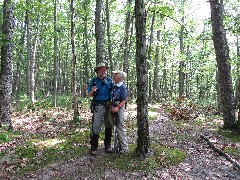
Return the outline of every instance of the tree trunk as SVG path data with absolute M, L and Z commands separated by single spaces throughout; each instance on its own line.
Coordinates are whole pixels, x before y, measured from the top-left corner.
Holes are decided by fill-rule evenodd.
M 26 21 L 27 37 L 27 58 L 26 62 L 27 60 L 26 72 L 26 76 L 27 92 L 28 96 L 31 102 L 31 84 L 30 86 L 31 78 L 31 66 L 32 50 L 31 37 L 30 20 L 30 1 L 28 0 L 26 0 L 26 4 L 27 8 L 26 13 Z
M 36 32 L 33 44 L 33 53 L 32 58 L 30 62 L 30 95 L 31 103 L 32 107 L 34 107 L 35 99 L 35 79 L 36 59 L 37 50 L 38 42 L 39 25 L 40 17 L 40 12 L 38 12 L 37 19 Z M 41 4 L 41 1 L 40 2 Z
M 236 86 L 236 90 L 235 97 L 234 106 L 237 110 L 238 114 L 237 125 L 238 123 L 238 129 L 240 129 L 240 74 L 238 74 Z M 239 42 L 239 38 L 238 36 L 236 37 L 237 55 L 238 59 L 237 63 L 238 61 L 237 65 L 237 69 L 240 69 L 240 64 L 239 60 L 240 54 Z
M 184 95 L 184 90 L 185 74 L 184 72 L 185 64 L 183 60 L 181 60 L 179 66 L 179 73 L 178 71 L 179 75 L 179 97 L 180 97 Z M 182 23 L 181 27 L 180 36 L 179 35 L 180 41 L 180 54 L 183 55 L 184 53 L 184 6 L 185 0 L 182 0 L 182 5 L 181 10 L 182 18 L 181 23 Z
M 167 98 L 168 95 L 167 94 L 168 90 L 167 92 L 167 61 L 166 57 L 163 56 L 165 56 L 164 53 L 162 58 L 164 65 L 163 63 L 162 76 L 162 86 L 161 90 L 162 88 L 162 92 L 161 94 L 162 98 Z M 160 91 L 159 92 L 160 94 Z
M 13 85 L 13 93 L 18 93 L 19 90 L 20 92 L 21 82 L 21 74 L 22 76 L 21 71 L 23 69 L 21 69 L 23 62 L 23 53 L 25 40 L 26 28 L 26 14 L 25 17 L 25 22 L 21 25 L 24 27 L 20 29 L 23 29 L 19 44 L 20 44 L 20 47 L 18 51 L 18 56 L 17 63 L 16 72 L 14 76 Z
M 157 38 L 156 53 L 155 63 L 153 84 L 153 90 L 152 92 L 153 96 L 152 96 L 154 100 L 158 102 L 159 100 L 159 82 L 158 73 L 159 69 L 158 71 L 159 63 L 159 49 L 160 35 L 160 31 L 157 31 Z
M 135 21 L 136 33 L 136 59 L 137 81 L 137 128 L 138 126 L 137 135 L 138 133 L 137 144 L 136 153 L 138 157 L 146 157 L 146 156 L 149 151 L 149 135 L 148 112 L 148 107 L 147 90 L 148 90 L 147 86 L 147 81 L 148 79 L 147 74 L 147 70 L 146 65 L 147 67 L 146 48 L 146 12 L 144 2 L 144 0 L 135 0 L 135 15 L 136 23 Z
M 106 0 L 106 13 L 107 29 L 107 33 L 108 49 L 108 61 L 110 64 L 110 70 L 113 70 L 112 55 L 112 47 L 111 40 L 110 25 L 109 10 L 109 2 L 110 1 Z
M 148 86 L 149 96 L 148 101 L 151 102 L 152 100 L 152 77 L 151 68 L 152 70 L 151 65 L 151 55 L 152 51 L 153 35 L 154 28 L 155 18 L 155 12 L 153 12 L 151 27 L 150 36 L 149 43 L 148 52 L 148 56 L 147 60 L 148 59 L 147 63 L 148 69 L 147 67 L 148 71 L 148 79 L 149 85 L 148 83 L 149 88 Z
M 96 4 L 95 21 L 95 28 L 96 46 L 96 64 L 101 63 L 99 62 L 104 62 L 105 58 L 105 46 L 104 42 L 105 38 L 104 33 L 103 14 L 103 0 L 96 0 Z
M 1 58 L 1 63 L 0 84 L 0 127 L 2 124 L 2 122 L 6 122 L 8 126 L 9 129 L 12 129 L 11 116 L 11 96 L 12 92 L 13 72 L 13 39 L 14 23 L 14 19 L 13 14 L 14 16 L 13 8 L 14 10 L 14 2 L 10 0 L 4 0 L 3 3 L 3 27 L 2 31 L 3 35 L 2 37 Z
M 128 0 L 127 2 L 127 6 L 129 10 L 127 11 L 125 23 L 125 27 L 124 44 L 124 58 L 123 67 L 123 71 L 128 73 L 128 63 L 130 49 L 129 46 L 129 43 L 130 45 L 129 40 L 130 27 L 133 17 L 131 15 L 130 6 L 132 5 L 132 1 L 134 0 Z
M 57 0 L 54 0 L 54 105 L 56 108 L 57 104 L 57 96 L 58 80 L 58 60 L 57 43 Z M 72 24 L 71 27 L 72 29 Z
M 222 7 L 218 1 L 219 0 L 210 0 L 211 13 L 212 29 L 213 35 L 213 39 L 216 56 L 217 65 L 218 69 L 218 85 L 220 89 L 220 96 L 223 114 L 224 126 L 224 128 L 232 130 L 236 129 L 235 116 L 233 102 L 233 92 L 231 74 L 231 67 L 229 63 L 229 51 L 225 32 L 223 22 L 223 16 Z
M 78 121 L 79 117 L 78 106 L 77 102 L 76 85 L 77 70 L 76 65 L 76 60 L 75 43 L 75 4 L 74 0 L 71 0 L 70 11 L 71 9 L 71 35 L 72 53 L 72 61 L 73 67 L 72 74 L 73 92 L 73 100 L 74 114 L 73 121 Z
M 84 39 L 85 37 L 84 41 L 85 41 L 84 45 L 86 50 L 84 56 L 85 73 L 83 74 L 85 74 L 84 79 L 84 87 L 86 88 L 89 81 L 89 73 L 88 68 L 92 69 L 90 61 L 90 53 L 89 49 L 88 28 L 88 14 L 87 9 L 88 5 L 86 1 L 84 1 L 84 9 L 85 13 L 84 20 Z M 83 96 L 86 97 L 87 95 L 87 89 L 85 89 Z

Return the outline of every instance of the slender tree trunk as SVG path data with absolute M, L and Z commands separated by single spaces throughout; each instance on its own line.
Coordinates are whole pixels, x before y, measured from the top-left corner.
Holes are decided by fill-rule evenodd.
M 179 66 L 179 73 L 178 71 L 179 75 L 179 97 L 183 96 L 184 94 L 184 90 L 185 74 L 184 72 L 185 64 L 183 60 L 181 60 Z M 184 53 L 184 8 L 185 0 L 182 0 L 182 8 L 181 6 L 182 18 L 181 23 L 182 23 L 181 28 L 180 37 L 179 35 L 180 41 L 180 54 L 183 55 Z
M 13 82 L 13 93 L 18 93 L 16 92 L 20 91 L 21 83 L 21 74 L 22 76 L 21 71 L 23 69 L 21 69 L 23 62 L 23 51 L 25 46 L 24 45 L 25 41 L 26 27 L 26 14 L 25 16 L 25 22 L 22 24 L 24 24 L 22 29 L 23 29 L 19 44 L 20 44 L 20 49 L 19 47 L 18 55 L 16 71 Z
M 148 52 L 148 56 L 147 60 L 148 59 L 147 63 L 148 67 L 147 70 L 148 68 L 148 79 L 149 85 L 148 83 L 149 88 L 148 86 L 149 95 L 149 99 L 148 99 L 150 103 L 152 100 L 152 82 L 151 63 L 152 60 L 151 59 L 152 48 L 153 38 L 153 34 L 155 19 L 155 12 L 153 12 L 151 27 L 150 36 L 149 43 Z
M 86 97 L 87 95 L 87 90 L 86 88 L 89 81 L 89 73 L 88 68 L 92 69 L 90 61 L 89 43 L 88 34 L 88 18 L 87 7 L 88 5 L 86 1 L 84 3 L 84 9 L 85 13 L 84 20 L 84 46 L 86 50 L 84 56 L 85 57 L 84 60 L 85 70 L 84 68 L 85 73 L 83 74 L 85 74 L 84 79 L 84 84 L 85 90 L 83 96 Z
M 96 4 L 95 21 L 95 28 L 96 46 L 96 63 L 104 62 L 105 58 L 105 40 L 104 31 L 103 14 L 103 0 L 96 0 Z
M 106 0 L 106 13 L 107 29 L 107 33 L 108 49 L 108 61 L 110 64 L 110 70 L 113 70 L 112 55 L 112 45 L 111 40 L 110 25 L 109 10 L 109 2 L 110 1 Z
M 58 60 L 57 43 L 57 0 L 54 0 L 54 105 L 56 108 L 57 104 L 57 96 L 58 80 Z
M 63 27 L 61 27 L 60 33 L 59 37 L 60 35 L 57 51 L 57 91 L 56 95 L 62 95 L 62 86 L 63 88 L 62 83 L 62 67 L 61 69 L 62 65 L 61 50 L 63 49 L 62 46 L 63 42 L 62 41 L 61 34 L 62 36 L 62 31 Z M 57 104 L 57 97 L 56 99 L 56 106 Z
M 138 157 L 146 157 L 146 156 L 149 151 L 149 135 L 148 112 L 148 104 L 147 93 L 148 87 L 147 83 L 148 79 L 147 74 L 147 70 L 146 65 L 147 67 L 146 48 L 146 12 L 144 2 L 144 0 L 135 0 L 135 15 L 136 23 L 135 21 L 136 33 L 136 59 L 137 81 L 137 125 L 138 129 L 137 132 L 138 136 L 137 143 L 136 153 Z
M 6 122 L 8 126 L 9 129 L 12 129 L 11 114 L 11 96 L 12 92 L 13 72 L 13 42 L 14 20 L 14 11 L 13 13 L 14 6 L 14 2 L 10 0 L 4 0 L 3 3 L 3 27 L 2 32 L 3 36 L 2 37 L 1 58 L 1 62 L 0 83 L 0 127 L 2 124 L 2 122 Z
M 157 101 L 159 101 L 159 82 L 158 73 L 159 69 L 158 71 L 159 63 L 159 49 L 160 35 L 160 31 L 157 31 L 157 39 L 156 52 L 155 65 L 154 72 L 153 87 L 153 92 L 152 90 L 153 97 L 152 95 L 153 99 L 155 99 Z
M 128 49 L 126 55 L 126 57 L 124 57 L 124 67 L 125 65 L 127 65 L 127 68 L 126 66 L 125 70 L 123 66 L 124 71 L 123 69 L 123 71 L 126 72 L 127 72 L 128 76 L 127 77 L 127 84 L 129 96 L 128 98 L 130 98 L 128 99 L 132 98 L 132 94 L 131 89 L 134 89 L 130 87 L 132 86 L 129 85 L 129 78 L 134 76 L 132 75 L 133 76 L 129 75 L 132 72 L 129 72 L 128 64 L 129 64 L 128 62 L 130 58 L 130 49 L 132 49 L 132 45 L 133 41 L 132 39 L 133 35 L 134 31 L 133 33 L 134 25 L 134 16 L 132 16 L 131 21 L 131 27 L 129 40 Z M 135 86 L 136 83 L 133 80 L 133 84 L 134 86 L 131 87 L 136 87 Z M 137 88 L 133 88 L 135 89 Z M 133 72 L 132 73 L 133 75 Z
M 210 0 L 211 13 L 212 29 L 213 35 L 213 39 L 216 56 L 217 65 L 218 69 L 218 85 L 220 89 L 220 96 L 223 114 L 224 126 L 224 128 L 233 130 L 236 129 L 235 116 L 235 110 L 233 104 L 233 92 L 231 74 L 231 67 L 229 63 L 229 52 L 226 35 L 224 28 L 223 21 L 222 3 L 221 5 L 218 1 L 219 0 Z
M 185 92 L 187 98 L 191 97 L 189 95 L 190 84 L 189 86 L 189 80 L 188 75 L 190 74 L 185 73 L 185 90 L 186 94 Z M 187 50 L 186 54 L 186 58 L 187 62 L 186 63 L 187 65 L 191 63 L 189 61 L 188 63 L 189 55 L 189 45 L 187 45 L 186 52 Z M 189 71 L 192 71 L 190 68 Z
M 31 84 L 30 86 L 31 78 L 31 66 L 32 50 L 31 37 L 30 20 L 30 11 L 29 9 L 30 5 L 30 1 L 28 0 L 26 0 L 26 4 L 27 8 L 26 13 L 26 21 L 27 37 L 27 58 L 26 62 L 27 60 L 26 73 L 26 78 L 27 90 L 28 96 L 31 102 Z
M 38 12 L 37 19 L 36 32 L 33 44 L 34 44 L 33 47 L 33 53 L 32 58 L 30 62 L 30 91 L 31 103 L 32 107 L 34 107 L 35 99 L 35 76 L 36 62 L 36 58 L 38 42 L 39 25 L 40 19 L 40 12 Z M 41 4 L 41 1 L 40 2 Z
M 131 13 L 129 10 L 127 11 L 125 23 L 125 27 L 124 44 L 124 58 L 123 67 L 123 71 L 128 73 L 128 67 L 129 51 L 130 51 L 129 46 L 130 42 L 129 44 L 129 39 L 130 27 L 133 16 L 132 18 Z M 129 9 L 132 4 L 133 0 L 128 0 L 127 3 L 127 5 L 128 9 Z
M 73 69 L 72 73 L 73 85 L 73 101 L 74 111 L 74 115 L 73 120 L 76 121 L 79 119 L 78 105 L 77 103 L 76 82 L 77 75 L 76 60 L 75 43 L 75 4 L 74 0 L 71 0 L 71 4 L 70 8 L 71 10 L 71 36 L 72 52 L 72 59 Z
M 69 71 L 63 71 L 63 79 L 64 77 L 63 82 L 64 86 L 64 90 L 63 90 L 66 95 L 69 95 L 69 74 L 68 76 Z M 67 48 L 65 56 L 65 60 L 66 59 L 64 63 L 63 64 L 63 69 L 69 69 L 68 61 L 67 60 L 69 56 L 69 47 L 70 49 L 69 45 L 71 44 L 67 43 Z
M 167 48 L 163 48 L 162 53 L 163 68 L 162 69 L 162 88 L 161 88 L 160 88 L 158 92 L 159 92 L 158 99 L 160 99 L 160 92 L 161 92 L 161 96 L 164 100 L 170 96 L 171 98 L 171 96 L 168 89 L 169 87 L 167 85 L 167 80 L 168 82 L 167 75 L 167 60 L 165 56 L 165 49 Z M 168 46 L 171 42 L 171 38 L 170 40 L 169 38 L 167 42 L 166 39 L 165 35 L 164 35 L 161 42 L 163 42 L 161 43 L 165 45 L 163 46 Z M 172 76 L 171 77 L 172 79 Z M 171 82 L 171 79 L 170 80 Z M 161 91 L 160 90 L 161 89 Z

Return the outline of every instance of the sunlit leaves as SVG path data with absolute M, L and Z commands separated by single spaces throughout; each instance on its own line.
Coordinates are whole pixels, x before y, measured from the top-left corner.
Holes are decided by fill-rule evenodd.
M 145 8 L 149 11 L 154 12 L 155 12 L 160 14 L 164 16 L 169 16 L 173 15 L 173 7 L 169 6 L 171 5 L 163 4 L 158 3 L 160 4 L 150 4 L 149 2 L 149 6 Z

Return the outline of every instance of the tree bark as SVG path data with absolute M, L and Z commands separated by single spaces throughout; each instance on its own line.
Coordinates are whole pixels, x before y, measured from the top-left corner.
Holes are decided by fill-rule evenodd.
M 72 62 L 73 66 L 72 73 L 73 92 L 73 100 L 74 114 L 73 121 L 77 121 L 79 118 L 78 106 L 77 102 L 76 85 L 76 79 L 77 75 L 76 60 L 75 43 L 75 4 L 74 0 L 71 0 L 70 11 L 71 9 L 71 35 L 72 53 Z
M 150 68 L 151 70 L 151 60 L 152 62 L 151 57 L 152 50 L 153 36 L 154 27 L 155 19 L 155 12 L 153 12 L 152 19 L 151 27 L 150 36 L 149 43 L 148 52 L 148 56 L 147 60 L 148 59 L 147 63 L 148 69 L 147 67 L 148 71 L 148 82 L 149 82 L 148 86 L 150 87 L 148 87 L 149 99 L 148 97 L 149 104 L 152 100 L 152 74 Z
M 113 70 L 112 55 L 112 47 L 111 40 L 110 25 L 109 10 L 109 2 L 110 1 L 106 0 L 106 13 L 107 29 L 107 39 L 108 45 L 107 43 L 108 47 L 108 61 L 110 65 L 110 70 Z
M 38 12 L 37 19 L 36 31 L 35 36 L 33 43 L 33 52 L 31 57 L 32 57 L 30 61 L 30 95 L 31 103 L 32 107 L 34 107 L 35 99 L 35 76 L 36 62 L 36 58 L 38 42 L 39 25 L 40 19 L 40 12 Z M 40 0 L 40 4 L 41 2 L 41 0 Z
M 26 29 L 26 14 L 25 17 L 25 22 L 21 24 L 23 25 L 21 26 L 24 28 L 20 28 L 23 30 L 22 33 L 19 44 L 20 44 L 20 46 L 18 52 L 18 57 L 16 65 L 17 65 L 16 70 L 16 72 L 14 76 L 13 83 L 13 93 L 18 93 L 18 91 L 20 91 L 22 75 L 22 68 L 21 70 L 22 66 L 21 66 L 23 63 L 23 53 L 25 41 Z
M 235 110 L 233 104 L 233 91 L 231 75 L 231 66 L 229 62 L 230 58 L 229 57 L 229 50 L 227 42 L 226 34 L 224 29 L 223 20 L 223 16 L 222 7 L 218 0 L 210 0 L 211 14 L 212 29 L 213 35 L 213 39 L 216 57 L 218 72 L 218 86 L 220 89 L 220 96 L 222 108 L 224 124 L 224 128 L 232 130 L 236 129 L 235 116 Z
M 146 12 L 144 2 L 144 0 L 135 0 L 135 15 L 136 23 L 135 21 L 136 33 L 136 59 L 137 81 L 137 128 L 138 126 L 137 135 L 138 133 L 137 144 L 136 153 L 138 157 L 146 157 L 148 152 L 149 152 L 149 134 L 148 113 L 148 109 L 147 88 L 148 84 L 147 82 L 148 78 L 147 76 L 147 72 L 146 43 Z
M 57 99 L 58 83 L 58 60 L 57 43 L 57 0 L 54 0 L 54 105 L 56 108 L 57 104 Z M 71 27 L 72 29 L 72 24 Z
M 184 95 L 185 77 L 184 68 L 185 70 L 185 64 L 183 60 L 181 60 L 179 66 L 179 72 L 178 70 L 179 76 L 179 97 L 183 96 Z M 185 20 L 184 15 L 184 6 L 185 0 L 182 0 L 181 13 L 182 15 L 181 24 L 182 22 L 181 26 L 180 37 L 179 35 L 180 43 L 180 54 L 183 55 L 184 53 L 184 18 Z
M 235 99 L 234 103 L 234 107 L 237 109 L 238 115 L 237 114 L 238 120 L 237 118 L 238 129 L 240 129 L 240 74 L 238 74 L 236 86 Z M 237 35 L 236 39 L 237 53 L 238 60 L 237 63 L 238 61 L 237 65 L 237 69 L 240 69 L 240 61 L 239 63 L 240 57 L 239 59 L 240 53 L 239 42 L 239 38 Z
M 96 4 L 95 21 L 95 28 L 96 46 L 96 63 L 104 62 L 105 58 L 105 40 L 104 31 L 103 14 L 103 0 L 96 0 Z
M 32 36 L 31 35 L 30 18 L 30 0 L 26 0 L 26 4 L 27 8 L 26 13 L 26 21 L 27 37 L 27 59 L 26 76 L 27 92 L 28 96 L 31 102 L 31 84 L 30 86 L 31 80 L 31 67 L 32 51 L 32 45 L 31 40 Z
M 160 31 L 157 31 L 157 38 L 156 53 L 155 63 L 153 84 L 153 89 L 152 94 L 153 99 L 155 99 L 155 101 L 158 101 L 160 96 L 159 95 L 159 80 L 158 76 L 160 75 L 158 73 L 159 69 L 158 71 L 159 63 L 159 52 L 160 46 L 159 48 L 160 44 L 159 46 L 160 38 Z
M 1 63 L 0 84 L 0 127 L 2 124 L 2 122 L 6 122 L 8 126 L 9 129 L 12 129 L 11 114 L 11 96 L 12 92 L 13 72 L 13 42 L 14 20 L 14 9 L 14 2 L 10 0 L 4 0 L 3 3 L 3 27 L 2 31 L 3 35 L 2 37 L 1 58 Z
M 84 1 L 84 9 L 85 13 L 84 20 L 84 46 L 86 50 L 84 56 L 85 57 L 84 60 L 85 69 L 84 84 L 85 90 L 83 96 L 84 97 L 88 96 L 87 95 L 87 88 L 86 88 L 89 81 L 89 73 L 88 68 L 92 69 L 92 64 L 90 62 L 90 53 L 89 49 L 88 28 L 88 14 L 87 9 L 88 5 L 86 1 Z
M 124 58 L 123 67 L 123 71 L 128 73 L 128 62 L 130 49 L 129 44 L 130 46 L 131 40 L 129 43 L 129 40 L 130 26 L 133 19 L 133 16 L 132 18 L 130 10 L 128 10 L 126 15 L 125 26 L 124 44 Z M 127 6 L 129 9 L 132 4 L 133 0 L 128 0 L 127 2 Z

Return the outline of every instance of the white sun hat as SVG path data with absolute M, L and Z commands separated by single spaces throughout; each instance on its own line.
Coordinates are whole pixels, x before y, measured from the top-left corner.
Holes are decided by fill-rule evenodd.
M 127 75 L 128 74 L 124 72 L 119 70 L 115 70 L 114 72 L 113 70 L 113 74 L 119 74 L 119 76 L 125 79 Z

